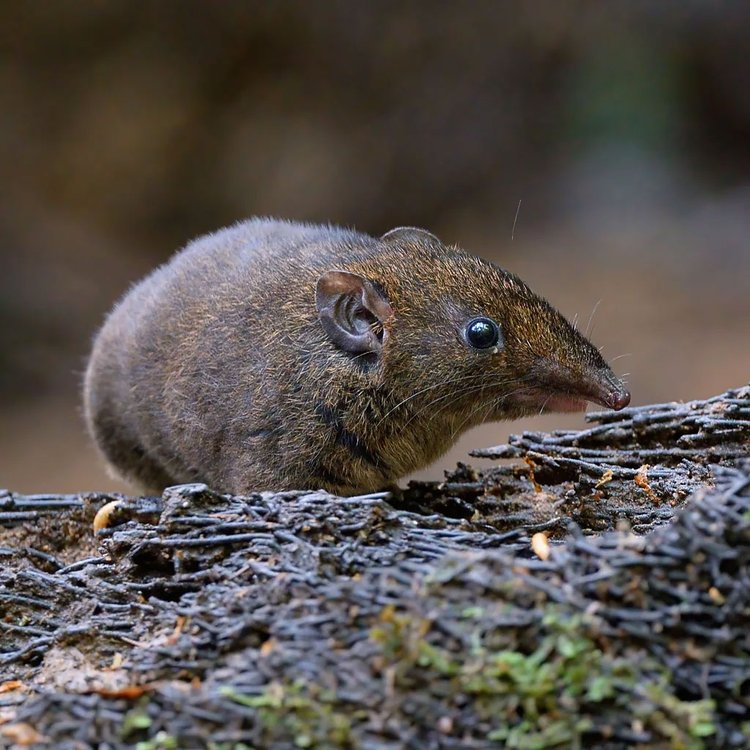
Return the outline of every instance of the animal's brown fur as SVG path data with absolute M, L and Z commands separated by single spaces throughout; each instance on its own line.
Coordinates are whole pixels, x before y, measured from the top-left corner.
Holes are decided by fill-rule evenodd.
M 622 407 L 626 393 L 595 348 L 555 310 L 516 277 L 487 262 L 442 243 L 424 230 L 399 229 L 379 239 L 335 227 L 253 219 L 198 239 L 134 287 L 113 310 L 97 336 L 85 378 L 84 397 L 88 427 L 108 461 L 127 478 L 157 491 L 169 484 L 201 480 L 220 490 L 241 493 L 262 489 L 325 488 L 343 495 L 377 490 L 437 458 L 452 445 L 460 432 L 484 421 L 513 418 L 540 411 L 547 397 L 566 394 Z M 371 280 L 389 301 L 393 314 L 385 323 L 384 349 L 376 356 L 354 355 L 337 347 L 321 326 L 315 300 L 316 280 L 330 269 L 343 269 Z M 496 353 L 471 349 L 462 337 L 466 322 L 479 315 L 493 318 L 501 327 L 504 343 Z

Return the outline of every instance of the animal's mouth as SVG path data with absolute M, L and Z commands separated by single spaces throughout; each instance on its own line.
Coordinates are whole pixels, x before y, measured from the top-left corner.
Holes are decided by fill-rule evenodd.
M 620 410 L 626 407 L 630 402 L 630 394 L 621 382 L 607 373 L 604 377 L 595 378 L 574 388 L 564 389 L 553 385 L 547 386 L 535 386 L 517 394 L 514 398 L 517 402 L 530 411 L 535 410 L 540 413 L 559 412 L 576 412 L 585 411 L 589 402 L 611 409 Z
M 542 410 L 546 412 L 576 412 L 585 411 L 588 404 L 587 400 L 579 398 L 567 394 L 551 395 L 542 406 Z
M 536 411 L 540 413 L 557 412 L 575 412 L 586 411 L 588 400 L 579 396 L 568 393 L 551 391 L 538 388 L 534 388 L 514 397 L 515 401 L 525 407 L 530 411 Z

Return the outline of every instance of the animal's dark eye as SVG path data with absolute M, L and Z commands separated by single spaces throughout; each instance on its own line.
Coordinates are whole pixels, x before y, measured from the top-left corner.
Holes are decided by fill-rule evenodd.
M 491 319 L 483 317 L 473 319 L 469 322 L 466 328 L 466 339 L 473 348 L 480 349 L 488 349 L 496 346 L 500 339 L 500 330 L 498 325 Z

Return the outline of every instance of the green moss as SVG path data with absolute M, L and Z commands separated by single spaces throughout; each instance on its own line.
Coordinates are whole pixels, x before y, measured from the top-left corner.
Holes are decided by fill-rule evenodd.
M 488 726 L 487 739 L 500 742 L 509 749 L 580 748 L 587 734 L 607 735 L 615 725 L 623 726 L 623 717 L 632 717 L 633 724 L 671 748 L 697 749 L 704 747 L 703 738 L 714 733 L 712 701 L 682 701 L 674 695 L 662 667 L 645 655 L 637 660 L 602 650 L 590 633 L 589 621 L 579 615 L 572 616 L 549 604 L 540 628 L 537 648 L 527 653 L 517 650 L 493 650 L 485 648 L 477 622 L 475 632 L 466 634 L 473 647 L 463 652 L 445 650 L 428 642 L 431 623 L 387 607 L 370 635 L 382 648 L 385 669 L 393 671 L 397 690 L 417 692 L 422 685 L 434 695 L 445 696 L 447 712 L 459 716 L 459 702 L 471 698 L 473 712 Z M 456 725 L 457 734 L 464 730 Z
M 120 734 L 121 738 L 126 739 L 135 733 L 143 732 L 151 727 L 152 721 L 147 712 L 147 699 L 143 699 L 124 716 L 123 723 L 120 729 Z
M 160 730 L 152 739 L 136 743 L 136 750 L 178 750 L 179 746 L 176 738 Z
M 147 711 L 149 698 L 146 694 L 138 702 L 136 706 L 125 715 L 120 732 L 121 738 L 133 742 L 139 737 L 146 737 L 134 743 L 136 750 L 178 750 L 178 739 L 163 731 L 159 731 L 152 737 L 148 737 L 148 731 L 152 726 L 153 722 Z
M 336 707 L 337 697 L 329 692 L 298 681 L 291 685 L 272 683 L 260 695 L 248 695 L 239 693 L 230 686 L 220 688 L 220 694 L 235 702 L 256 710 L 262 734 L 262 746 L 270 746 L 279 742 L 291 742 L 297 748 L 338 748 L 354 750 L 358 747 L 352 733 L 352 718 L 357 716 L 356 712 L 345 713 Z

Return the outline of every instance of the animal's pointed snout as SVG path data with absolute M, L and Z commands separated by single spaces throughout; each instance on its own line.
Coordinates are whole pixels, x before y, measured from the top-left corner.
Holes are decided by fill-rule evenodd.
M 631 399 L 631 395 L 629 391 L 622 382 L 610 371 L 604 371 L 597 379 L 597 384 L 595 400 L 602 405 L 608 408 L 618 411 L 623 409 L 629 405 Z
M 614 410 L 618 411 L 628 406 L 631 399 L 631 393 L 622 386 L 620 389 L 612 392 L 603 399 L 608 407 Z

